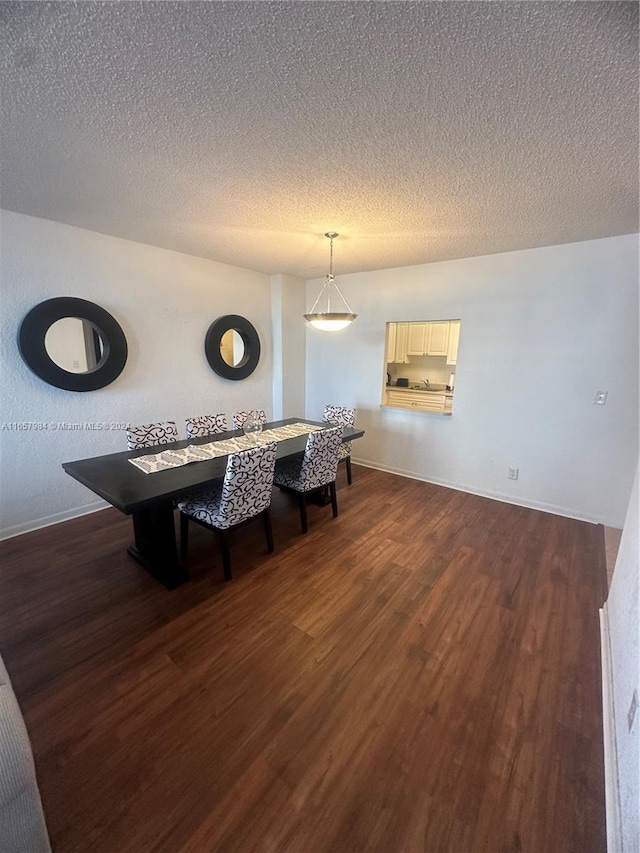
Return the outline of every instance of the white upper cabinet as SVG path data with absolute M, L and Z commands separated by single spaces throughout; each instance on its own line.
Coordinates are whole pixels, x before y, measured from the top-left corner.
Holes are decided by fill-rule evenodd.
M 450 321 L 441 321 L 439 322 L 431 322 L 427 324 L 429 328 L 429 339 L 426 354 L 436 356 L 445 356 L 448 354 L 449 332 Z
M 414 322 L 391 322 L 387 324 L 387 340 L 386 357 L 387 363 L 408 363 L 411 356 L 445 356 L 447 365 L 455 365 L 457 361 L 457 351 L 460 332 L 460 321 L 456 320 L 446 321 Z
M 397 331 L 397 323 L 392 322 L 387 325 L 387 341 L 386 362 L 391 363 L 395 362 L 395 354 Z
M 427 354 L 429 331 L 429 323 L 409 323 L 407 350 L 407 355 L 423 355 Z
M 395 362 L 400 363 L 405 363 L 408 361 L 407 356 L 407 340 L 409 324 L 402 322 L 397 324 L 395 354 Z
M 452 320 L 449 324 L 449 336 L 447 356 L 447 365 L 457 365 L 457 356 L 460 333 L 460 320 Z
M 406 354 L 415 356 L 425 355 L 446 356 L 448 352 L 449 330 L 449 321 L 437 321 L 439 322 L 408 323 L 408 340 Z
M 409 323 L 404 322 L 388 324 L 387 347 L 387 363 L 405 363 L 408 361 L 407 354 L 407 339 Z

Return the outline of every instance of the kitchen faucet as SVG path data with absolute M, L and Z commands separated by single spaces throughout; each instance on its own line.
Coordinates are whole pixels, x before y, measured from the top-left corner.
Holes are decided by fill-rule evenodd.
M 424 383 L 427 389 L 429 388 L 429 381 L 428 379 L 424 379 L 420 381 Z

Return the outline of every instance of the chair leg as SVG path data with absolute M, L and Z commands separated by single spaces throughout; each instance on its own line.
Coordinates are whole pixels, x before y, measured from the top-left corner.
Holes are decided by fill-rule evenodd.
M 180 515 L 180 536 L 181 554 L 182 558 L 186 558 L 188 549 L 189 518 L 189 516 L 181 512 Z
M 229 548 L 228 546 L 227 531 L 224 529 L 220 529 L 219 531 L 220 548 L 223 566 L 224 577 L 225 581 L 231 580 L 232 576 Z
M 307 533 L 308 529 L 307 518 L 306 497 L 305 493 L 299 493 L 299 502 L 300 512 L 302 531 L 303 534 Z
M 329 485 L 333 515 L 334 518 L 338 516 L 338 511 L 336 489 L 336 483 L 334 479 Z
M 272 553 L 274 550 L 273 538 L 270 511 L 270 507 L 268 507 L 261 513 L 267 546 L 268 553 Z
M 345 462 L 346 460 L 346 465 L 347 477 L 348 485 L 352 485 L 352 478 L 351 457 L 347 456 Z

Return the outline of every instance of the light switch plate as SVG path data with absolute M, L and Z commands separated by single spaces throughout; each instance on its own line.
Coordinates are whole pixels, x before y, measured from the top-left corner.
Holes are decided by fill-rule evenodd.
M 603 390 L 597 390 L 593 401 L 595 405 L 605 405 L 607 400 L 608 392 Z

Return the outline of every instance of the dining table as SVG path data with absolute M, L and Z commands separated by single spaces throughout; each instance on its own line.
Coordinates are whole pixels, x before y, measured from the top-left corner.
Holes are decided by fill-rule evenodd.
M 244 436 L 243 430 L 233 430 L 225 432 L 131 451 L 123 451 L 61 464 L 65 472 L 126 515 L 132 515 L 134 540 L 127 552 L 169 590 L 189 580 L 189 576 L 179 557 L 174 520 L 175 500 L 188 493 L 204 489 L 214 481 L 224 476 L 229 453 L 223 453 L 212 458 L 202 459 L 148 473 L 139 466 L 161 453 L 195 448 L 194 455 L 200 445 L 204 446 Z M 305 450 L 309 430 L 293 437 L 277 440 L 277 460 L 301 453 Z M 263 434 L 254 440 L 261 441 L 268 431 L 299 424 L 319 429 L 329 428 L 333 425 L 302 418 L 288 418 L 263 424 Z M 346 425 L 343 429 L 343 441 L 352 441 L 364 436 L 364 430 Z

